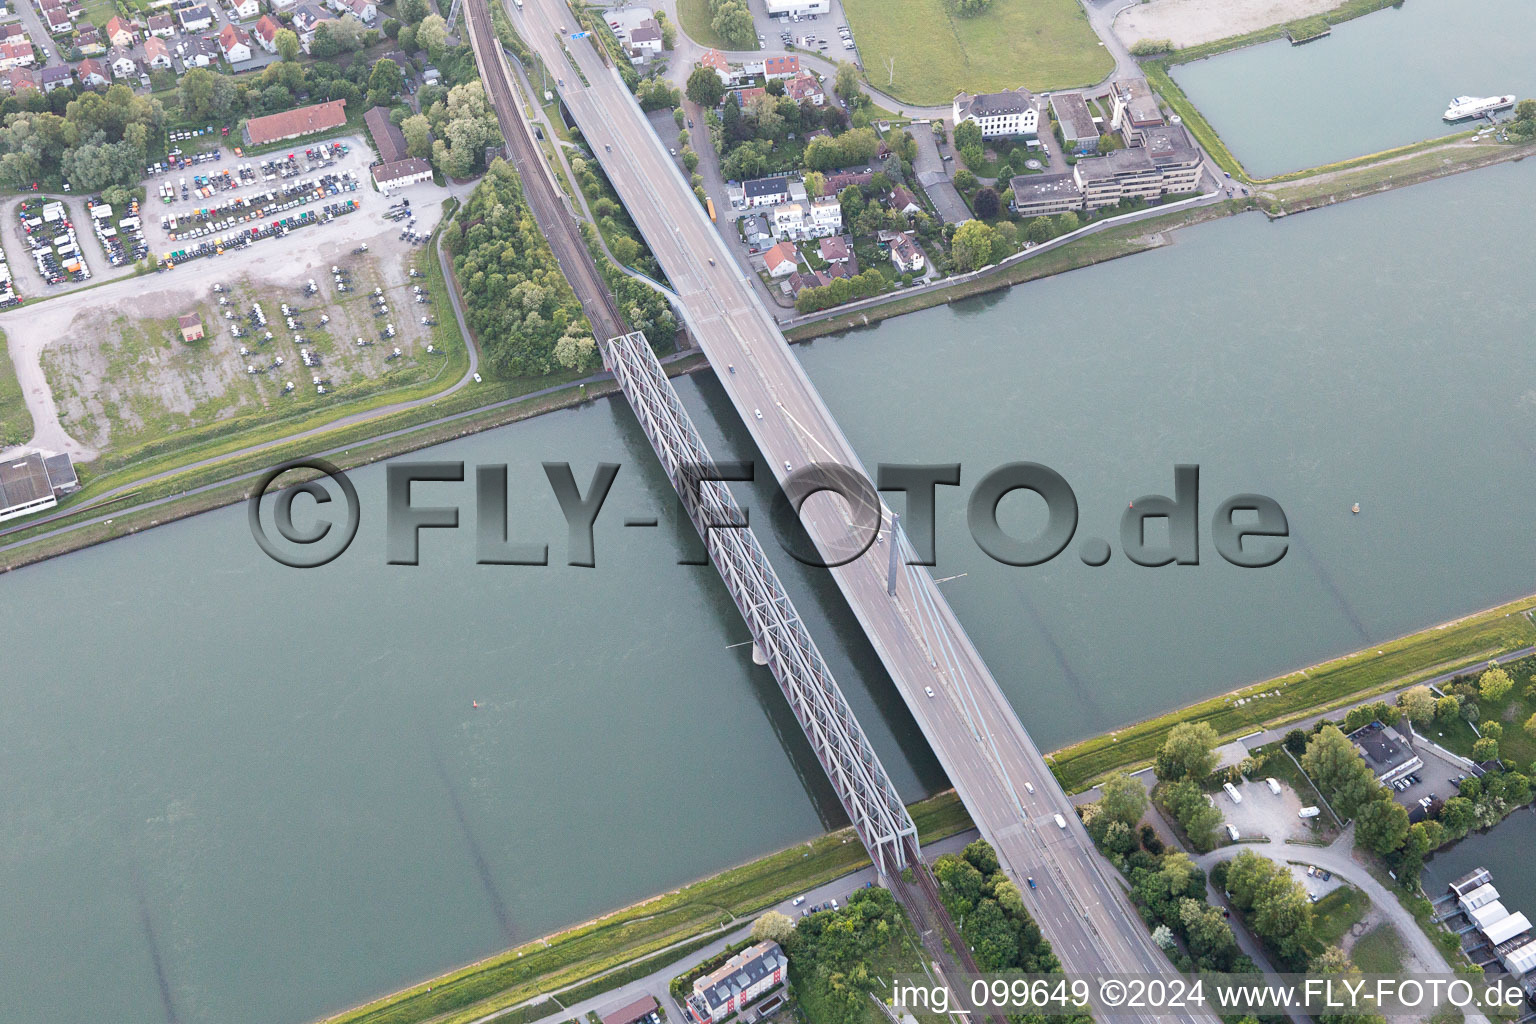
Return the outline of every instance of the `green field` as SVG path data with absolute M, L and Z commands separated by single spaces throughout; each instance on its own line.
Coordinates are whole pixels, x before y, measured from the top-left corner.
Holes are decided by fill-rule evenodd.
M 0 447 L 22 444 L 30 439 L 34 431 L 33 420 L 25 405 L 24 396 L 7 350 L 5 333 L 0 332 Z
M 1401 938 L 1392 925 L 1383 922 L 1367 932 L 1358 939 L 1351 950 L 1351 958 L 1364 974 L 1396 974 L 1402 970 L 1402 957 L 1403 947 Z
M 1101 82 L 1112 71 L 1115 63 L 1094 32 L 1077 0 L 995 0 L 987 13 L 965 19 L 954 14 L 945 0 L 845 0 L 844 5 L 870 84 L 908 103 L 927 105 L 950 104 L 957 92 L 995 92 L 1025 86 L 1038 92 Z M 894 78 L 886 61 L 895 56 Z M 689 0 L 681 0 L 680 7 L 685 11 Z

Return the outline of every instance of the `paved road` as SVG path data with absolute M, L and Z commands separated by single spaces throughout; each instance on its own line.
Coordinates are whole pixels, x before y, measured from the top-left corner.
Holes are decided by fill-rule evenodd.
M 1218 861 L 1228 860 L 1245 851 L 1257 852 L 1281 864 L 1291 860 L 1313 864 L 1345 879 L 1365 893 L 1371 902 L 1392 924 L 1414 955 L 1422 963 L 1450 975 L 1452 969 L 1434 943 L 1393 893 L 1380 883 L 1354 856 L 1354 828 L 1351 824 L 1328 847 L 1292 846 L 1270 840 L 1226 846 L 1195 858 L 1197 865 L 1208 871 Z M 1480 1014 L 1468 1012 L 1465 1019 L 1472 1024 L 1488 1024 L 1487 1018 Z
M 983 661 L 925 570 L 908 575 L 895 600 L 886 595 L 884 541 L 832 572 L 967 807 L 1014 880 L 1036 877 L 1040 889 L 1028 892 L 1031 911 L 1069 970 L 1162 974 L 1172 971 L 1117 885 L 1106 876 L 1085 832 Z M 566 74 L 562 97 L 681 298 L 683 314 L 759 446 L 780 481 L 796 466 L 829 461 L 862 470 L 861 463 L 626 89 L 593 48 L 579 41 L 569 50 L 585 78 Z M 523 38 L 553 66 L 567 66 L 561 27 L 570 17 L 559 0 L 526 0 L 522 11 L 509 11 Z M 842 504 L 824 494 L 806 502 L 802 519 L 823 551 L 846 550 L 848 533 Z

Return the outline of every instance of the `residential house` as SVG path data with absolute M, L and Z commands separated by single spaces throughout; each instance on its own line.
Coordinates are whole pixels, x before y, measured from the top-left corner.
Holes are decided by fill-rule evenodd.
M 41 86 L 44 92 L 51 92 L 59 88 L 67 88 L 74 83 L 74 69 L 67 65 L 55 65 L 42 68 L 40 74 Z
M 663 35 L 659 23 L 653 20 L 648 23 L 637 27 L 630 33 L 626 48 L 633 64 L 643 64 L 663 51 Z
M 232 0 L 231 7 L 234 16 L 241 21 L 247 21 L 258 16 L 261 12 L 260 0 Z
M 798 252 L 792 243 L 786 241 L 775 244 L 764 254 L 765 264 L 771 277 L 783 277 L 795 272 L 798 267 Z
M 824 175 L 824 194 L 833 195 L 840 193 L 844 189 L 852 185 L 865 186 L 871 184 L 874 172 L 837 172 Z
M 815 270 L 804 270 L 790 274 L 781 288 L 786 289 L 792 295 L 797 297 L 805 288 L 825 286 L 832 279 L 827 275 Z
M 775 236 L 796 239 L 820 238 L 842 232 L 841 203 L 834 195 L 811 200 L 793 201 L 774 207 L 772 217 Z
M 984 138 L 999 138 L 1019 136 L 1034 137 L 1038 130 L 1038 111 L 1033 94 L 1021 87 L 1015 90 L 997 93 L 970 95 L 961 91 L 955 98 L 952 105 L 953 122 L 956 126 L 967 121 L 974 122 L 980 127 Z
M 776 942 L 760 942 L 729 958 L 724 965 L 696 980 L 685 1004 L 691 1024 L 711 1024 L 742 1013 L 746 1007 L 787 980 L 788 960 Z
M 724 98 L 724 102 L 730 102 L 731 95 L 735 96 L 738 106 L 743 110 L 749 109 L 754 102 L 761 98 L 769 96 L 766 89 L 759 86 L 738 88 Z
M 269 11 L 275 14 L 293 8 L 299 0 L 266 0 Z
M 0 70 L 7 70 L 30 67 L 34 62 L 34 51 L 30 42 L 15 42 L 7 41 L 0 44 Z
M 754 214 L 742 218 L 740 224 L 744 239 L 749 246 L 758 247 L 772 240 L 769 223 L 766 217 L 760 214 Z
M 110 45 L 126 49 L 132 47 L 136 41 L 136 34 L 128 23 L 120 17 L 114 16 L 109 18 L 104 27 L 105 35 Z
M 73 31 L 73 23 L 69 16 L 61 6 L 41 9 L 41 16 L 50 34 L 56 36 L 67 34 Z
M 700 66 L 707 67 L 713 69 L 724 85 L 731 85 L 735 80 L 729 64 L 721 53 L 715 49 L 709 49 L 701 57 L 699 61 Z
M 1082 153 L 1097 152 L 1099 130 L 1082 96 L 1075 93 L 1054 93 L 1050 101 L 1052 111 L 1055 116 L 1064 143 L 1068 151 Z
M 200 67 L 204 68 L 217 64 L 222 52 L 218 43 L 210 37 L 196 36 L 178 41 L 176 48 L 177 54 L 181 57 L 183 68 Z
M 215 18 L 208 6 L 198 5 L 180 9 L 176 13 L 182 32 L 197 32 L 206 30 L 212 27 Z
M 763 73 L 768 80 L 781 79 L 789 79 L 801 74 L 798 55 L 767 57 L 764 62 L 764 69 Z
M 905 273 L 921 273 L 925 265 L 925 258 L 920 248 L 908 234 L 899 234 L 890 242 L 889 251 L 891 259 L 898 272 Z
M 20 24 L 14 22 L 0 26 L 0 43 L 7 42 L 29 42 L 26 31 Z
M 277 34 L 283 27 L 277 20 L 269 15 L 262 15 L 253 28 L 252 35 L 259 46 L 267 52 L 272 53 L 276 52 L 275 38 Z
M 377 17 L 377 7 L 373 0 L 350 0 L 344 13 L 350 13 L 365 24 L 371 25 Z
M 298 5 L 293 11 L 292 28 L 296 33 L 303 49 L 308 53 L 319 25 L 330 19 L 325 13 L 313 4 L 305 2 Z
M 171 70 L 173 66 L 169 48 L 163 40 L 157 37 L 149 36 L 144 40 L 145 63 L 151 69 L 158 69 Z
M 100 32 L 94 25 L 87 24 L 78 30 L 74 39 L 75 45 L 85 56 L 100 56 L 106 52 L 106 44 Z
M 114 78 L 135 78 L 139 76 L 140 72 L 137 62 L 125 49 L 115 48 L 111 51 L 107 61 Z
M 232 65 L 248 62 L 252 57 L 251 42 L 249 34 L 241 28 L 232 24 L 226 24 L 219 33 L 219 46 L 226 60 Z
M 14 94 L 20 96 L 28 92 L 37 92 L 40 87 L 32 72 L 24 69 L 16 69 L 11 72 L 11 89 Z
M 822 106 L 825 102 L 825 95 L 820 81 L 812 75 L 806 74 L 801 74 L 785 81 L 785 95 L 799 103 L 805 100 L 810 100 L 815 106 Z
M 154 37 L 169 38 L 175 34 L 175 23 L 171 14 L 156 14 L 149 17 L 147 23 L 147 34 Z
M 77 73 L 81 84 L 87 88 L 104 87 L 109 84 L 108 72 L 104 65 L 92 58 L 85 58 L 77 67 Z
M 786 176 L 776 176 L 745 181 L 742 185 L 743 204 L 746 208 L 751 209 L 767 206 L 773 206 L 789 201 L 791 197 L 790 188 L 790 179 Z
M 911 215 L 922 211 L 922 207 L 908 189 L 898 184 L 893 187 L 889 200 L 891 209 L 907 215 Z
M 821 258 L 830 264 L 846 264 L 851 257 L 851 250 L 846 238 L 840 234 L 821 238 L 818 244 L 818 251 Z

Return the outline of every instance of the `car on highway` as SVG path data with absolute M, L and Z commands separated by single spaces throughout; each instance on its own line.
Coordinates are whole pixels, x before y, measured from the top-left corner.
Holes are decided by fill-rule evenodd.
M 1027 877 L 1027 881 L 1028 887 L 1032 890 L 1037 889 L 1037 886 L 1034 877 Z
M 1056 813 L 1053 817 L 1058 828 L 1065 830 L 1067 826 L 1066 820 L 1060 813 Z
M 1025 782 L 1025 786 L 1027 793 L 1034 794 L 1035 790 L 1031 782 Z
M 764 418 L 760 409 L 754 408 L 754 414 L 756 419 L 761 420 Z
M 935 693 L 932 687 L 924 687 L 927 698 L 935 698 Z
M 792 902 L 792 906 L 798 906 L 804 903 L 806 898 L 804 895 L 802 895 L 795 898 Z

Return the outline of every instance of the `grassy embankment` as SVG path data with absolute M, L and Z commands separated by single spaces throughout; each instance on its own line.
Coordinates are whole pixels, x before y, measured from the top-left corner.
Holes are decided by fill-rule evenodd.
M 8 352 L 8 342 L 4 332 L 0 330 L 0 448 L 26 443 L 33 435 L 34 423 L 25 403 L 24 395 Z
M 1108 773 L 1149 763 L 1171 727 L 1182 722 L 1208 722 L 1222 738 L 1230 738 L 1345 705 L 1536 642 L 1536 627 L 1526 613 L 1536 607 L 1536 597 L 1529 597 L 1273 679 L 1263 681 L 1059 750 L 1046 757 L 1058 779 L 1069 792 L 1084 790 Z
M 1088 22 L 1082 6 L 1072 0 L 995 0 L 984 13 L 962 18 L 946 0 L 909 0 L 898 4 L 883 0 L 845 0 L 844 8 L 871 85 L 912 105 L 948 105 L 961 89 L 974 93 L 1003 91 L 1024 85 L 1038 92 L 1098 83 L 1113 71 L 1114 62 Z M 836 60 L 842 51 L 830 51 Z
M 328 1019 L 326 1024 L 411 1024 L 431 1019 L 442 1024 L 453 1024 L 525 1002 L 574 985 L 581 986 L 560 1001 L 568 1005 L 649 973 L 701 946 L 723 928 L 802 891 L 824 884 L 869 864 L 868 857 L 851 828 L 827 834 L 548 937 L 534 941 Z M 953 791 L 911 805 L 910 811 L 925 843 L 971 828 L 970 819 Z M 533 1012 L 535 1016 L 555 1010 L 551 1003 Z M 602 973 L 599 982 L 579 984 Z
M 712 26 L 712 18 L 708 0 L 677 0 L 677 16 L 682 32 L 701 46 L 722 50 L 732 50 L 737 49 L 715 31 Z M 757 50 L 755 41 L 747 49 Z

